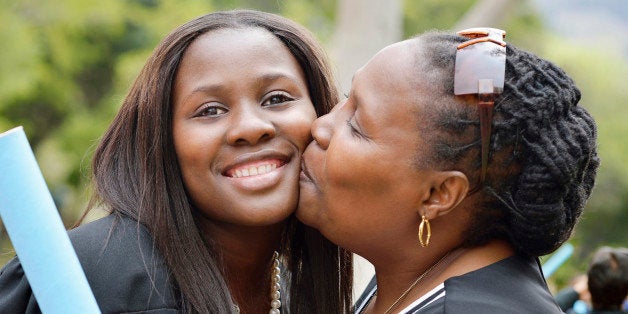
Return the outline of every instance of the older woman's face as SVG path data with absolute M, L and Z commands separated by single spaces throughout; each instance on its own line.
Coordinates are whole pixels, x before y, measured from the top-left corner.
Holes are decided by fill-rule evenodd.
M 318 229 L 332 241 L 361 255 L 366 250 L 377 250 L 378 245 L 391 248 L 390 242 L 397 241 L 408 234 L 414 237 L 416 228 L 420 217 L 418 213 L 421 195 L 426 185 L 424 179 L 430 171 L 419 169 L 416 162 L 417 152 L 422 150 L 423 141 L 418 126 L 421 108 L 417 104 L 417 99 L 420 95 L 416 74 L 409 42 L 404 42 L 385 48 L 355 74 L 349 98 L 336 106 L 332 112 L 316 120 L 312 128 L 314 140 L 305 151 L 300 183 L 301 191 L 297 217 L 305 223 Z
M 262 28 L 216 30 L 202 35 L 191 44 L 185 53 L 176 75 L 173 94 L 173 140 L 186 191 L 192 202 L 202 215 L 215 223 L 235 225 L 262 226 L 280 222 L 293 213 L 297 206 L 301 154 L 311 139 L 310 127 L 316 116 L 314 108 L 309 96 L 305 76 L 297 61 L 281 41 Z

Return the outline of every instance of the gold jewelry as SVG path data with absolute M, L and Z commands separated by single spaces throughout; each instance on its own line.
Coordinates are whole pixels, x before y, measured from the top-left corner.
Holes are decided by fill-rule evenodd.
M 452 251 L 448 252 L 440 259 L 434 264 L 430 267 L 415 280 L 401 295 L 384 313 L 385 314 L 389 314 L 391 310 L 393 310 L 407 295 L 427 274 L 441 263 L 451 252 Z
M 431 228 L 429 222 L 429 220 L 424 216 L 426 215 L 422 215 L 422 219 L 420 224 L 419 226 L 418 237 L 421 247 L 426 247 L 430 244 L 429 243 L 431 236 Z M 424 239 L 423 233 L 425 228 L 427 230 L 427 234 L 425 240 Z

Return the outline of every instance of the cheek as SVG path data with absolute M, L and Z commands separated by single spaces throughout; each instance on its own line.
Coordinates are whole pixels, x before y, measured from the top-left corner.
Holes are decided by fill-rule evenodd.
M 323 203 L 325 203 L 329 220 L 336 221 L 332 224 L 338 224 L 342 225 L 348 221 L 352 221 L 351 216 L 356 214 L 355 209 L 360 208 L 364 209 L 367 206 L 376 206 L 374 196 L 381 195 L 370 186 L 372 180 L 377 180 L 369 166 L 371 164 L 359 151 L 355 152 L 356 146 L 349 142 L 335 142 L 330 145 L 326 152 L 326 159 L 324 162 L 324 173 L 320 174 L 325 178 L 325 184 L 322 188 L 324 192 L 325 199 Z
M 210 173 L 213 162 L 217 155 L 222 141 L 218 138 L 207 135 L 210 134 L 217 134 L 220 132 L 215 128 L 210 130 L 206 127 L 200 127 L 183 123 L 179 125 L 173 125 L 173 142 L 176 156 L 184 183 L 188 186 L 192 183 L 195 178 L 200 179 Z
M 199 174 L 202 172 L 198 170 L 196 165 L 201 164 L 194 155 L 190 153 L 190 146 L 186 145 L 175 145 L 176 154 L 177 162 L 179 166 L 181 179 L 183 182 L 185 189 L 189 194 L 192 199 L 194 199 L 194 195 L 196 195 L 196 189 L 194 188 L 198 185 L 194 183 L 199 180 Z
M 383 154 L 370 144 L 356 140 L 349 140 L 341 142 L 337 141 L 328 148 L 324 175 L 327 181 L 326 192 L 326 203 L 332 212 L 340 216 L 349 215 L 346 209 L 359 208 L 372 214 L 397 209 L 404 206 L 409 206 L 405 202 L 410 203 L 413 196 L 416 176 L 412 175 L 414 171 L 404 162 L 402 156 L 391 154 Z
M 347 190 L 353 194 L 363 192 L 367 189 L 370 189 L 369 185 L 379 179 L 376 169 L 378 160 L 373 160 L 364 145 L 351 140 L 347 141 L 333 141 L 333 138 L 326 152 L 326 176 L 330 185 L 330 189 Z
M 198 148 L 199 144 L 196 139 L 198 139 L 194 136 L 194 132 L 188 128 L 179 127 L 174 129 L 173 134 L 173 139 L 175 151 L 179 164 L 182 169 L 186 167 L 191 162 L 197 158 L 195 152 Z
M 192 156 L 193 145 L 189 145 L 189 139 L 190 139 L 188 130 L 183 128 L 180 124 L 175 123 L 173 126 L 173 143 L 177 160 L 181 171 L 186 172 L 186 165 L 188 165 L 188 159 Z
M 188 141 L 183 141 L 175 145 L 175 151 L 178 164 L 185 182 L 189 182 L 189 177 L 193 175 L 196 171 L 195 169 L 198 165 L 203 164 L 203 158 L 202 154 L 197 153 L 198 148 L 196 143 L 191 143 Z

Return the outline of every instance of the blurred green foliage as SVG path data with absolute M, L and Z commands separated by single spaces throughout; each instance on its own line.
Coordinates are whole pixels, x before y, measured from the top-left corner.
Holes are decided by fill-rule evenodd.
M 121 0 L 90 2 L 79 0 L 48 1 L 40 0 L 0 1 L 0 18 L 3 22 L 0 37 L 3 47 L 0 60 L 0 131 L 23 125 L 66 225 L 70 227 L 83 211 L 89 196 L 89 164 L 91 153 L 100 136 L 117 111 L 128 88 L 159 40 L 175 27 L 206 12 L 240 7 L 258 9 L 281 14 L 300 22 L 314 32 L 323 43 L 327 43 L 333 33 L 337 4 L 335 0 L 295 0 L 287 1 L 265 0 Z M 624 87 L 628 69 L 625 57 L 599 47 L 577 46 L 546 31 L 536 12 L 525 2 L 521 2 L 517 10 L 510 14 L 506 25 L 495 25 L 508 30 L 507 41 L 533 51 L 557 63 L 573 76 L 583 92 L 582 105 L 590 110 L 598 122 L 600 154 L 603 160 L 594 194 L 571 241 L 576 246 L 576 254 L 556 274 L 553 281 L 559 288 L 578 272 L 584 271 L 589 254 L 600 244 L 620 246 L 628 244 L 628 211 L 624 210 L 628 203 L 628 168 L 624 164 L 628 150 L 628 141 L 624 139 L 628 126 L 623 120 L 628 116 L 628 107 L 624 106 L 622 100 L 628 99 L 628 92 Z M 404 33 L 406 37 L 431 29 L 447 29 L 453 26 L 476 1 L 470 0 L 404 0 Z M 4 230 L 0 239 L 0 266 L 14 255 Z

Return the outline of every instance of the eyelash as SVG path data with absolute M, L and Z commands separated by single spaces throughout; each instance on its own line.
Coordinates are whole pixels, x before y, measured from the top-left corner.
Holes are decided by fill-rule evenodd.
M 293 101 L 295 99 L 291 97 L 286 93 L 282 92 L 280 92 L 273 94 L 269 95 L 262 103 L 262 107 L 271 107 L 278 106 L 287 102 Z M 229 111 L 225 107 L 210 105 L 206 105 L 199 110 L 195 117 L 213 117 L 218 116 L 224 114 Z M 208 114 L 209 109 L 210 110 L 222 111 L 221 113 L 213 114 Z M 278 102 L 271 103 L 273 98 L 280 98 Z
M 350 119 L 349 118 L 346 122 L 349 128 L 352 135 L 362 139 L 364 138 L 364 135 L 359 132 L 352 124 Z
M 268 96 L 262 103 L 262 106 L 269 107 L 276 106 L 284 103 L 289 102 L 294 100 L 294 98 L 290 97 L 288 93 L 282 92 L 278 92 Z M 272 104 L 264 105 L 272 99 L 277 97 L 281 98 L 279 102 Z
M 211 105 L 207 105 L 203 107 L 202 107 L 195 116 L 198 117 L 211 117 L 218 116 L 224 114 L 228 111 L 227 109 L 219 106 Z M 217 111 L 223 111 L 222 113 L 214 114 L 209 114 L 208 111 L 213 109 Z

